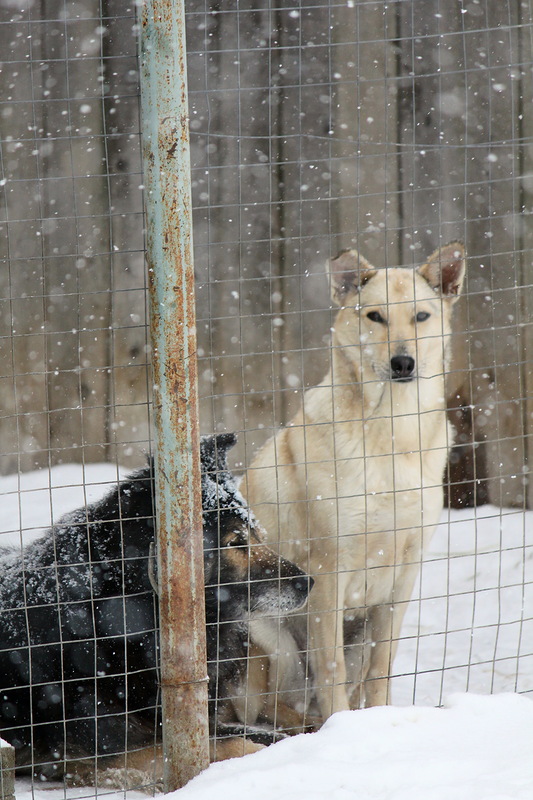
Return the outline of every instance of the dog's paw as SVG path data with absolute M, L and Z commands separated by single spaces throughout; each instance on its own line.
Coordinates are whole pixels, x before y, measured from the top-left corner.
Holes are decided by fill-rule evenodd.
M 108 768 L 98 773 L 98 778 L 97 787 L 103 789 L 114 789 L 122 791 L 140 790 L 151 794 L 164 791 L 162 781 L 154 777 L 154 775 L 139 769 L 121 768 Z

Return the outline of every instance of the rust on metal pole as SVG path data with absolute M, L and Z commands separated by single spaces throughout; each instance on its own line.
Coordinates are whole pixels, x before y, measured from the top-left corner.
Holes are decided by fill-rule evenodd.
M 147 259 L 149 272 L 153 377 L 153 412 L 156 435 L 155 462 L 156 501 L 158 529 L 158 567 L 165 792 L 176 790 L 209 764 L 201 492 L 199 450 L 194 275 L 192 253 L 189 144 L 183 0 L 145 0 L 142 6 L 140 43 L 142 127 L 147 229 Z

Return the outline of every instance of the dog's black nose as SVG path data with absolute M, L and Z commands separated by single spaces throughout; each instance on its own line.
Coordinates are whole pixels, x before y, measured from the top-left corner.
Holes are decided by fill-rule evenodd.
M 292 579 L 293 587 L 299 592 L 306 595 L 309 593 L 314 583 L 314 580 L 311 576 L 303 575 Z
M 415 361 L 411 356 L 400 355 L 391 357 L 391 365 L 392 379 L 397 380 L 410 380 L 412 379 L 415 366 Z

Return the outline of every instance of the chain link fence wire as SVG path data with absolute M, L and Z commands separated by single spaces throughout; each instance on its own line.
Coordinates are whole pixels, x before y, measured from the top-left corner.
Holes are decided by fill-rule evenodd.
M 533 210 L 532 7 L 530 0 L 444 2 L 431 0 L 221 3 L 193 0 L 186 5 L 201 431 L 237 431 L 239 438 L 232 465 L 243 473 L 266 440 L 294 417 L 306 389 L 318 383 L 330 367 L 332 310 L 325 263 L 341 249 L 354 247 L 376 267 L 420 265 L 437 246 L 452 240 L 463 240 L 467 254 L 467 283 L 455 312 L 452 359 L 446 381 L 449 417 L 458 432 L 446 475 L 443 519 L 423 560 L 392 668 L 392 703 L 438 705 L 450 691 L 533 691 L 532 489 L 529 475 L 533 437 L 533 236 L 529 218 Z M 151 453 L 149 352 L 139 105 L 138 8 L 115 0 L 1 0 L 2 53 L 0 112 L 1 170 L 0 367 L 0 490 L 4 506 L 1 541 L 21 552 L 63 513 L 98 497 Z M 20 791 L 32 791 L 30 778 Z

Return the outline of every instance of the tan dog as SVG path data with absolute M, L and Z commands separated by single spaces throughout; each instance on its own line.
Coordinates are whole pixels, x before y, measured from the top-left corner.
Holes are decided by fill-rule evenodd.
M 427 542 L 438 520 L 443 504 L 442 478 L 453 435 L 446 418 L 445 389 L 453 306 L 461 290 L 465 272 L 464 247 L 455 241 L 435 251 L 420 269 L 393 268 L 374 269 L 352 249 L 330 261 L 332 297 L 340 305 L 333 331 L 331 369 L 320 384 L 305 393 L 302 408 L 290 423 L 263 447 L 248 470 L 241 488 L 268 532 L 268 543 L 315 578 L 306 613 L 289 617 L 277 630 L 263 622 L 252 623 L 251 630 L 255 645 L 274 655 L 270 659 L 270 689 L 284 702 L 304 713 L 313 695 L 322 719 L 339 710 L 384 704 L 390 699 L 388 681 L 403 619 Z M 248 696 L 246 721 L 252 723 L 261 706 Z M 306 669 L 314 677 L 311 690 L 304 679 Z M 310 664 L 305 661 L 304 651 L 309 650 Z

